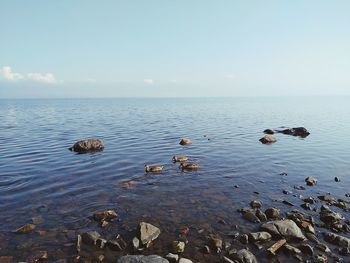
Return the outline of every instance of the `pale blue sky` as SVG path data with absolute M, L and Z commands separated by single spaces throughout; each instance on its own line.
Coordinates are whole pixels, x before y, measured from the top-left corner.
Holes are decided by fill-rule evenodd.
M 75 0 L 45 1 L 0 0 L 0 97 L 118 97 L 221 96 L 318 95 L 350 95 L 350 1 L 300 0 L 228 1 L 153 0 L 101 1 Z

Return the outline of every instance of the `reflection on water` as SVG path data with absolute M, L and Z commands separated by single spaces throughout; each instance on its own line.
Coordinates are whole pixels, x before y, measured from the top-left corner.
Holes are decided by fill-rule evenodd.
M 67 258 L 76 253 L 75 244 L 76 235 L 88 230 L 96 229 L 108 237 L 120 233 L 127 237 L 142 219 L 160 227 L 163 233 L 151 252 L 166 254 L 161 245 L 177 238 L 177 229 L 185 225 L 190 227 L 193 234 L 200 229 L 224 235 L 238 225 L 243 233 L 257 228 L 245 220 L 236 210 L 248 205 L 251 200 L 260 199 L 266 207 L 273 206 L 280 207 L 285 211 L 295 209 L 274 201 L 285 189 L 305 195 L 315 195 L 330 192 L 339 198 L 344 198 L 350 187 L 350 139 L 348 135 L 350 108 L 349 98 L 246 98 L 224 99 L 99 99 L 65 100 L 0 100 L 0 238 L 1 246 L 0 255 L 13 255 L 18 260 L 24 260 L 33 251 L 47 249 L 52 260 Z M 305 126 L 312 134 L 304 139 L 278 134 L 278 142 L 269 146 L 260 144 L 258 140 L 266 128 Z M 83 155 L 73 153 L 67 150 L 76 140 L 99 137 L 103 140 L 106 147 L 103 152 Z M 119 214 L 119 221 L 102 231 L 97 224 L 89 219 L 95 211 L 115 208 Z M 197 248 L 203 246 L 204 239 L 192 235 L 184 255 L 189 258 L 203 262 L 213 262 L 212 258 L 200 254 Z M 173 155 L 187 155 L 202 167 L 196 172 L 184 173 L 171 160 Z M 10 232 L 37 217 L 42 219 L 35 232 L 25 235 L 16 235 Z M 301 185 L 307 176 L 313 176 L 320 180 L 316 188 L 307 188 L 307 193 L 293 189 L 293 185 Z M 165 171 L 160 175 L 144 175 L 144 164 L 165 164 Z M 179 146 L 179 140 L 184 137 L 192 138 L 193 146 Z M 121 188 L 122 182 L 134 181 L 132 189 Z M 291 202 L 299 204 L 298 196 L 283 196 Z M 334 176 L 340 177 L 342 182 L 334 183 Z M 289 176 L 280 176 L 280 172 L 287 172 Z

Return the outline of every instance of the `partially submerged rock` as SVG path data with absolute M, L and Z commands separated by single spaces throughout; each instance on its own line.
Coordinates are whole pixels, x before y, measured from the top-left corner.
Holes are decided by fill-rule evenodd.
M 312 177 L 307 177 L 305 180 L 306 184 L 309 186 L 313 186 L 317 184 L 317 179 L 316 179 Z
M 141 242 L 143 245 L 147 245 L 158 237 L 160 233 L 161 232 L 159 228 L 151 224 L 145 222 L 141 222 L 139 226 L 140 234 L 140 238 Z
M 270 129 L 266 129 L 263 131 L 266 135 L 267 134 L 271 135 L 275 133 L 274 130 Z
M 104 145 L 102 141 L 99 139 L 89 139 L 87 140 L 83 140 L 76 142 L 73 146 L 68 149 L 70 150 L 79 153 L 84 153 L 101 151 L 104 149 Z
M 173 251 L 173 252 L 178 253 L 183 253 L 185 249 L 185 243 L 182 241 L 173 241 L 172 245 Z
M 281 237 L 288 239 L 295 239 L 304 240 L 306 239 L 301 230 L 296 224 L 295 222 L 289 219 L 285 219 L 287 220 L 280 220 L 267 222 L 263 224 L 262 223 L 261 229 L 270 233 L 271 235 Z
M 257 241 L 265 242 L 271 240 L 272 237 L 270 233 L 263 231 L 259 232 L 257 232 L 251 233 L 249 235 L 249 240 L 252 242 L 259 242 Z
M 36 225 L 34 224 L 25 224 L 25 225 L 15 230 L 16 233 L 21 234 L 26 234 L 32 231 L 36 228 Z
M 324 236 L 325 240 L 330 243 L 341 247 L 350 247 L 350 239 L 330 232 L 328 232 L 324 234 Z
M 237 253 L 232 254 L 232 258 L 240 263 L 256 263 L 258 262 L 254 254 L 249 251 L 250 250 L 244 249 L 242 249 L 236 252 Z
M 103 221 L 109 221 L 117 217 L 118 215 L 116 211 L 112 210 L 105 210 L 107 211 L 98 212 L 93 215 L 94 219 L 95 220 L 100 222 Z
M 273 207 L 271 208 L 269 208 L 265 210 L 265 214 L 268 219 L 270 219 L 275 220 L 280 218 L 280 209 Z
M 294 127 L 296 128 L 291 128 L 278 131 L 279 132 L 287 135 L 298 136 L 304 138 L 311 134 L 310 133 L 306 128 L 302 127 Z
M 169 263 L 169 261 L 168 260 L 157 255 L 151 255 L 147 256 L 141 255 L 125 255 L 127 256 L 122 256 L 122 257 L 118 259 L 117 263 Z
M 192 144 L 192 141 L 189 139 L 184 138 L 182 139 L 181 140 L 179 144 L 182 145 L 188 145 Z
M 271 144 L 277 142 L 277 138 L 272 135 L 266 134 L 268 135 L 266 135 L 260 139 L 259 140 L 261 143 L 266 144 Z

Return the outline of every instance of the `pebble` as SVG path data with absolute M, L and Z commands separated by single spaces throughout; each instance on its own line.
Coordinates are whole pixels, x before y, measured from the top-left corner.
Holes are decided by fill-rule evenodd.
M 305 180 L 306 184 L 309 186 L 313 186 L 317 184 L 317 179 L 316 179 L 312 177 L 307 177 Z
M 182 241 L 173 241 L 172 246 L 174 252 L 177 253 L 183 253 L 185 249 L 185 243 Z
M 334 178 L 335 182 L 340 182 L 340 178 L 338 177 L 336 177 Z

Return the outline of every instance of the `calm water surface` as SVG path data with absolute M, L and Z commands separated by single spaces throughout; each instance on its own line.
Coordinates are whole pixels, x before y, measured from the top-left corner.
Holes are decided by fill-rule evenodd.
M 209 233 L 218 233 L 223 237 L 237 224 L 243 233 L 258 228 L 243 219 L 237 209 L 248 206 L 252 199 L 262 200 L 265 208 L 275 206 L 287 211 L 294 209 L 274 200 L 282 197 L 299 206 L 301 203 L 297 196 L 281 194 L 283 189 L 307 196 L 330 192 L 336 197 L 344 199 L 346 193 L 350 191 L 350 97 L 312 98 L 294 98 L 179 99 L 82 99 L 60 100 L 0 100 L 0 255 L 13 255 L 17 261 L 23 260 L 35 250 L 48 250 L 51 261 L 76 255 L 75 239 L 77 234 L 95 229 L 107 237 L 112 237 L 119 233 L 129 240 L 140 221 L 147 221 L 161 228 L 162 234 L 149 252 L 165 255 L 169 251 L 164 244 L 176 239 L 178 228 L 189 226 L 192 234 L 203 228 Z M 279 141 L 272 145 L 262 145 L 258 140 L 265 128 L 278 128 L 282 126 L 290 127 L 305 126 L 312 134 L 304 139 L 278 134 Z M 106 147 L 103 152 L 92 154 L 75 154 L 67 150 L 78 139 L 101 137 Z M 197 248 L 205 245 L 205 239 L 190 234 L 185 256 L 199 262 L 214 262 L 211 256 L 202 255 Z M 119 220 L 102 230 L 90 217 L 95 211 L 113 209 L 119 212 Z M 172 155 L 186 155 L 201 165 L 199 172 L 183 173 L 171 161 Z M 11 232 L 26 223 L 30 223 L 32 218 L 41 219 L 35 231 L 27 235 L 17 235 Z M 144 164 L 165 164 L 165 172 L 160 175 L 144 175 Z M 319 181 L 318 186 L 302 191 L 293 190 L 293 185 L 304 185 L 304 179 L 308 176 L 315 176 Z M 178 144 L 182 137 L 193 139 L 193 145 L 184 147 Z M 123 189 L 120 184 L 131 180 L 135 181 L 134 189 Z M 334 176 L 341 177 L 341 183 L 334 182 Z M 289 176 L 280 176 L 281 172 L 287 172 Z

